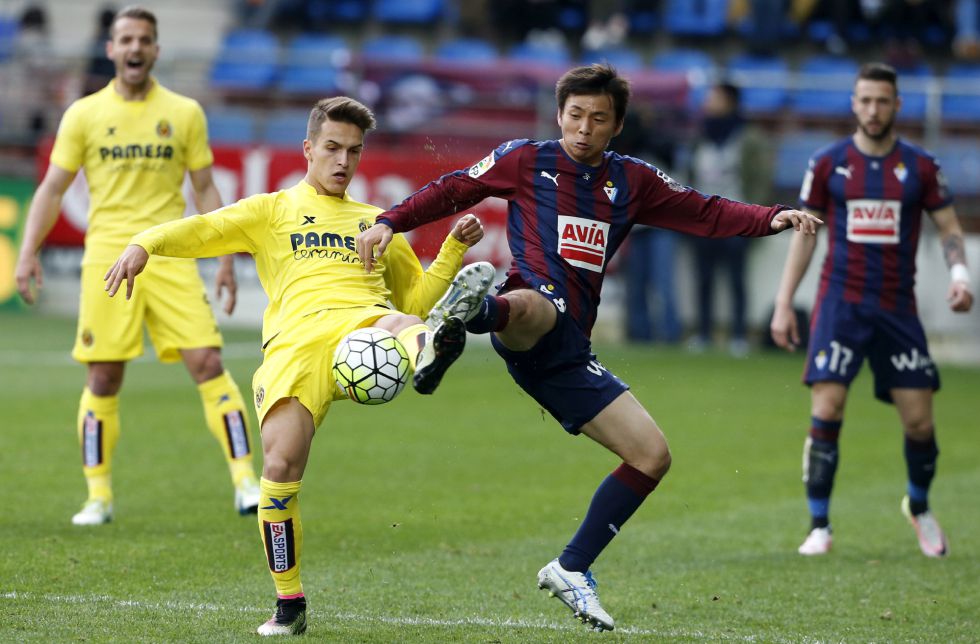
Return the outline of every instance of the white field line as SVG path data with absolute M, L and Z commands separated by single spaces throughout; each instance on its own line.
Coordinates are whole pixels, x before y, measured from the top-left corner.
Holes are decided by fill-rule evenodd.
M 189 618 L 193 613 L 208 612 L 234 612 L 261 615 L 269 614 L 270 609 L 264 608 L 175 601 L 155 602 L 119 599 L 106 595 L 64 595 L 14 591 L 0 592 L 0 600 L 23 600 L 68 605 L 90 605 L 109 604 L 118 608 L 131 608 L 160 612 L 187 612 Z M 577 623 L 559 623 L 546 620 L 505 619 L 501 620 L 483 617 L 466 617 L 455 619 L 437 619 L 421 617 L 341 613 L 330 615 L 325 610 L 316 610 L 314 616 L 337 623 L 350 622 L 404 626 L 458 627 L 471 626 L 587 632 L 584 626 Z M 697 630 L 685 631 L 672 631 L 641 629 L 630 627 L 616 628 L 615 633 L 642 636 L 654 636 L 658 638 L 711 639 L 718 641 L 758 642 L 790 642 L 785 640 L 732 634 L 706 633 Z
M 0 353 L 0 366 L 16 367 L 27 366 L 57 366 L 78 364 L 71 358 L 70 349 L 58 350 L 2 349 Z M 222 356 L 226 359 L 248 359 L 261 360 L 261 354 L 259 340 L 255 342 L 242 342 L 226 343 L 222 350 Z M 151 352 L 133 360 L 132 362 L 152 362 L 156 359 Z

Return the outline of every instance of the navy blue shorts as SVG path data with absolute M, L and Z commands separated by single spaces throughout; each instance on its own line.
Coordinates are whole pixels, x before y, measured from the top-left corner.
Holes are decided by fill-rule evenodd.
M 569 434 L 580 434 L 580 428 L 630 387 L 600 364 L 592 352 L 590 340 L 567 315 L 559 310 L 555 327 L 528 351 L 512 351 L 503 346 L 494 335 L 491 339 L 493 347 L 506 362 L 509 373 L 518 385 L 554 417 Z
M 913 314 L 900 314 L 861 304 L 845 302 L 838 298 L 825 298 L 818 305 L 812 324 L 804 381 L 808 385 L 818 382 L 839 382 L 848 387 L 858 373 L 866 356 L 874 375 L 874 390 L 876 398 L 889 403 L 893 402 L 889 391 L 894 388 L 916 388 L 938 390 L 940 386 L 939 373 L 929 354 L 925 334 L 919 318 Z

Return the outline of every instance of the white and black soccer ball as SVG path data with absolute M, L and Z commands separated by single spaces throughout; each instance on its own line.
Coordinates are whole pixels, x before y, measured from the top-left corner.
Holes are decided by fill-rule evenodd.
M 351 400 L 361 404 L 376 405 L 391 401 L 402 391 L 409 378 L 410 363 L 406 349 L 398 339 L 388 331 L 377 327 L 366 327 L 353 331 L 340 341 L 336 349 L 333 362 L 333 376 L 338 385 Z

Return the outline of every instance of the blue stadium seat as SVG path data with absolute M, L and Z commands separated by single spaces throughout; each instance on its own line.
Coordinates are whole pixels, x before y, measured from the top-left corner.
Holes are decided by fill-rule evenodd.
M 383 23 L 427 25 L 440 21 L 446 13 L 446 7 L 445 0 L 375 0 L 372 13 L 373 17 Z
M 791 94 L 791 106 L 796 113 L 809 116 L 838 117 L 851 114 L 851 97 L 853 85 L 859 66 L 851 59 L 828 56 L 814 56 L 804 61 L 799 69 L 801 86 L 794 89 Z
M 307 4 L 306 10 L 309 18 L 314 25 L 329 25 L 334 22 L 357 23 L 363 22 L 368 16 L 370 0 L 306 0 Z
M 567 47 L 559 41 L 531 41 L 518 44 L 511 48 L 509 55 L 510 59 L 517 62 L 535 63 L 554 66 L 567 66 L 571 61 L 571 56 Z
M 926 117 L 928 99 L 924 85 L 932 78 L 932 69 L 925 63 L 920 63 L 915 65 L 898 68 L 899 84 L 899 89 L 902 100 L 902 107 L 899 113 L 899 119 L 907 121 L 920 121 Z
M 709 86 L 717 75 L 717 67 L 713 58 L 702 51 L 694 49 L 672 49 L 655 54 L 651 62 L 651 67 L 658 71 L 686 74 L 690 91 L 688 98 L 688 107 L 694 110 L 700 109 Z
M 944 120 L 960 122 L 980 122 L 980 66 L 975 65 L 955 64 L 948 69 L 944 81 L 944 89 L 942 101 L 942 116 Z
M 260 30 L 238 30 L 226 35 L 211 72 L 211 83 L 214 88 L 230 90 L 260 90 L 268 88 L 272 83 L 276 75 L 279 52 L 278 41 L 272 33 Z
M 492 63 L 498 59 L 498 53 L 495 47 L 487 41 L 475 38 L 461 38 L 441 43 L 434 52 L 435 59 L 445 63 Z
M 727 74 L 731 81 L 741 88 L 742 108 L 749 113 L 765 113 L 778 111 L 784 107 L 787 99 L 787 87 L 789 75 L 787 62 L 780 57 L 757 56 L 746 54 L 734 56 L 728 63 Z
M 279 88 L 286 93 L 310 93 L 325 94 L 336 93 L 341 90 L 340 75 L 338 71 L 349 64 L 351 55 L 345 41 L 341 37 L 305 34 L 296 37 L 290 42 L 287 48 L 283 65 L 280 71 Z
M 702 0 L 698 2 L 691 0 L 668 0 L 663 13 L 664 25 L 667 31 L 672 34 L 686 36 L 713 36 L 720 35 L 725 32 L 727 21 L 729 0 Z
M 777 189 L 799 191 L 810 158 L 820 149 L 838 138 L 833 132 L 815 131 L 804 131 L 784 134 L 779 141 L 776 153 L 773 182 Z
M 256 118 L 247 110 L 227 109 L 207 110 L 209 142 L 213 144 L 229 144 L 246 145 L 256 142 L 257 138 Z
M 643 68 L 643 58 L 634 50 L 622 47 L 609 47 L 595 50 L 588 50 L 584 52 L 581 60 L 582 64 L 589 64 L 595 62 L 607 62 L 620 71 L 635 71 Z
M 628 13 L 629 29 L 630 36 L 647 36 L 655 33 L 661 25 L 661 21 L 659 12 L 653 9 L 642 9 L 634 8 Z
M 0 16 L 0 61 L 4 61 L 8 59 L 12 56 L 14 47 L 19 29 L 19 23 L 16 18 L 10 17 Z
M 367 40 L 362 44 L 361 53 L 365 59 L 386 62 L 417 62 L 425 56 L 422 44 L 414 38 L 406 36 L 386 36 L 382 35 Z
M 298 148 L 306 137 L 306 133 L 309 116 L 309 111 L 289 109 L 273 112 L 266 120 L 262 136 L 262 141 L 270 145 L 285 147 L 294 147 Z

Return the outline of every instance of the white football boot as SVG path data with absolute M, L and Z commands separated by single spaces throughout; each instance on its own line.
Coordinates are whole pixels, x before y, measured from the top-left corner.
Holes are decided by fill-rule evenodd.
M 261 493 L 258 481 L 253 477 L 242 480 L 235 488 L 235 494 L 234 501 L 236 511 L 241 515 L 256 514 L 258 508 Z
M 477 262 L 463 267 L 454 278 L 448 290 L 430 311 L 425 321 L 429 328 L 434 330 L 444 321 L 450 317 L 457 317 L 466 322 L 473 318 L 478 312 L 491 286 L 496 273 L 495 268 L 488 262 Z
M 913 515 L 910 508 L 910 498 L 906 495 L 901 502 L 901 510 L 915 530 L 921 551 L 928 557 L 944 557 L 948 552 L 948 544 L 944 533 L 931 511 L 927 511 L 921 514 Z
M 106 501 L 99 499 L 90 499 L 85 502 L 81 510 L 72 517 L 72 523 L 79 526 L 98 525 L 109 523 L 113 517 L 113 507 L 111 502 Z
M 813 528 L 798 549 L 799 554 L 807 556 L 814 556 L 827 554 L 831 550 L 832 544 L 832 536 L 830 528 Z
M 614 620 L 601 606 L 596 589 L 596 583 L 590 571 L 584 573 L 567 571 L 559 564 L 557 557 L 539 571 L 537 581 L 539 589 L 548 589 L 550 595 L 559 599 L 573 611 L 573 616 L 599 631 L 614 629 Z
M 303 634 L 307 630 L 306 609 L 306 599 L 301 597 L 296 599 L 278 599 L 275 614 L 266 622 L 257 628 L 257 633 L 262 636 L 297 635 Z
M 420 352 L 417 358 L 415 372 L 413 376 L 413 387 L 421 394 L 432 394 L 438 386 L 449 367 L 459 358 L 465 348 L 466 336 L 465 321 L 455 316 L 450 316 L 439 324 L 436 329 L 427 340 L 426 344 Z

